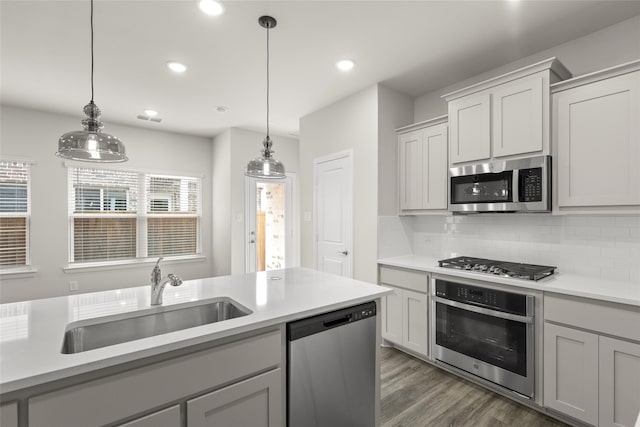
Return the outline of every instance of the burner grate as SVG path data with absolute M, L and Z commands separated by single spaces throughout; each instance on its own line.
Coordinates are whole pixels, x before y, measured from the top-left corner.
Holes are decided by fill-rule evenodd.
M 462 256 L 460 257 L 452 258 L 439 261 L 439 266 L 441 267 L 478 272 L 507 277 L 536 281 L 554 274 L 557 267 L 500 261 L 480 258 Z

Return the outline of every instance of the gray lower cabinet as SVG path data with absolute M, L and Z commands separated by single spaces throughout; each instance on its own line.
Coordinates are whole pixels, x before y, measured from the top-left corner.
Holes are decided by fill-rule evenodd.
M 598 425 L 598 336 L 589 332 L 547 323 L 544 328 L 544 405 L 548 407 L 590 424 Z
M 5 427 L 18 427 L 18 411 L 17 402 L 11 402 L 13 403 L 2 404 L 0 407 L 0 426 Z
M 545 316 L 544 333 L 544 406 L 594 426 L 607 427 L 634 427 L 640 410 L 640 315 L 640 307 L 594 301 L 581 298 L 545 294 L 544 307 Z
M 116 371 L 104 376 L 42 394 L 35 392 L 28 400 L 29 427 L 59 426 L 72 427 L 85 427 L 116 424 L 124 422 L 126 427 L 165 427 L 182 426 L 179 405 L 195 408 L 194 403 L 200 399 L 204 402 L 214 402 L 208 397 L 216 395 L 221 408 L 226 398 L 227 409 L 218 411 L 222 418 L 233 405 L 239 413 L 252 411 L 268 398 L 269 404 L 268 409 L 249 414 L 255 422 L 242 425 L 249 426 L 276 426 L 284 415 L 282 366 L 284 362 L 282 328 L 194 352 L 147 365 L 133 368 L 126 364 L 116 367 Z M 216 414 L 207 412 L 214 407 L 215 403 L 203 403 L 210 408 L 199 407 L 208 417 Z M 198 424 L 196 415 L 195 420 L 188 420 L 188 426 L 210 425 L 203 421 Z M 187 399 L 201 394 L 201 398 Z M 269 384 L 264 386 L 265 379 L 269 379 Z M 256 421 L 264 416 L 261 424 Z M 217 423 L 225 426 L 231 424 Z
M 604 427 L 637 426 L 636 420 L 640 415 L 640 344 L 599 336 L 599 381 L 600 397 L 599 426 Z
M 428 338 L 428 287 L 429 275 L 424 272 L 381 266 L 379 270 L 380 277 L 379 284 L 392 288 L 394 292 L 382 298 L 382 337 L 385 341 L 396 344 L 420 356 L 429 357 Z
M 283 405 L 282 392 L 282 374 L 280 368 L 249 379 L 188 401 L 187 406 L 187 427 L 211 427 L 216 426 L 235 427 L 279 427 L 284 425 L 282 409 Z
M 118 427 L 181 427 L 180 406 L 176 405 L 171 407 L 140 418 L 130 422 L 121 425 Z

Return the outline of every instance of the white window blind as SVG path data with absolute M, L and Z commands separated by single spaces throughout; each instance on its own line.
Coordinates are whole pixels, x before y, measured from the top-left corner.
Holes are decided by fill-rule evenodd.
M 71 238 L 70 263 L 103 262 L 161 256 L 186 256 L 200 254 L 201 188 L 201 178 L 150 174 L 129 171 L 69 168 L 69 207 Z
M 28 163 L 18 162 L 0 161 L 0 268 L 24 267 L 30 265 L 29 238 L 30 198 L 30 168 Z
M 145 182 L 147 213 L 147 245 L 148 256 L 173 256 L 194 254 L 199 253 L 199 243 L 198 239 L 201 213 L 201 184 L 198 178 L 152 175 L 147 175 Z
M 75 168 L 69 168 L 69 212 L 71 221 L 72 239 L 71 262 L 92 262 L 136 258 L 137 229 L 138 174 L 132 172 Z

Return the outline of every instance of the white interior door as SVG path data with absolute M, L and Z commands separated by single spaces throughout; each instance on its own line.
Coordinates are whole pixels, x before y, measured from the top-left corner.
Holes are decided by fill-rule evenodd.
M 288 174 L 285 179 L 262 179 L 246 177 L 245 185 L 246 189 L 245 214 L 246 221 L 245 272 L 266 271 L 294 266 L 296 262 L 295 248 L 293 244 L 294 238 L 295 223 L 293 210 L 294 200 L 295 174 Z
M 344 152 L 314 160 L 314 228 L 316 240 L 315 250 L 316 256 L 316 269 L 327 272 L 352 278 L 353 270 L 353 253 L 352 230 L 353 195 L 352 156 L 351 152 Z

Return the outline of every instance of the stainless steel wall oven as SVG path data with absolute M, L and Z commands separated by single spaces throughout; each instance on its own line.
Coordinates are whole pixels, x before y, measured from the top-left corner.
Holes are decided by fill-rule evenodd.
M 534 296 L 463 284 L 441 279 L 435 279 L 433 303 L 435 341 L 433 351 L 436 360 L 447 364 L 497 384 L 528 398 L 533 398 L 535 386 L 534 375 L 534 324 Z

